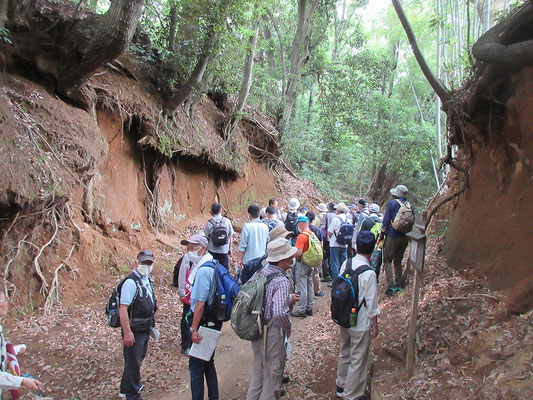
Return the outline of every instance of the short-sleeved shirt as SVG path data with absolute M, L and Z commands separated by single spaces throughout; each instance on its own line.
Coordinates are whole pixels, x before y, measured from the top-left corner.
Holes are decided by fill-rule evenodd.
M 303 233 L 306 232 L 312 235 L 314 233 L 309 229 L 308 229 L 303 232 L 298 235 L 296 242 L 295 247 L 302 250 L 304 252 L 308 251 L 309 247 L 309 237 L 307 234 Z
M 330 223 L 328 227 L 328 233 L 332 233 L 332 235 L 329 239 L 329 243 L 330 247 L 345 248 L 346 248 L 346 245 L 340 244 L 336 240 L 342 223 L 346 222 L 347 218 L 347 214 L 339 214 L 334 218 L 332 218 Z
M 228 253 L 231 245 L 230 240 L 228 240 L 228 243 L 222 246 L 216 246 L 214 245 L 210 236 L 215 226 L 209 219 L 206 223 L 204 231 L 206 235 L 209 239 L 208 246 L 208 250 L 215 253 L 226 254 Z M 218 224 L 221 223 L 225 227 L 227 234 L 228 232 L 228 237 L 234 233 L 232 225 L 229 219 L 224 217 L 220 214 L 215 215 L 211 218 Z
M 238 250 L 243 252 L 243 264 L 244 264 L 253 259 L 263 256 L 266 252 L 266 246 L 268 239 L 269 230 L 266 224 L 256 218 L 243 226 L 240 243 Z
M 120 304 L 129 306 L 133 301 L 135 295 L 137 291 L 137 285 L 135 281 L 131 278 L 125 280 L 122 286 L 120 296 Z M 153 301 L 153 289 L 151 283 L 150 285 L 149 277 L 143 277 L 135 270 L 133 270 L 133 273 L 140 277 L 141 285 L 145 287 L 149 296 Z
M 196 301 L 207 303 L 209 306 L 213 301 L 216 288 L 214 277 L 214 268 L 208 267 L 201 267 L 206 263 L 212 261 L 213 257 L 207 252 L 197 264 L 199 265 L 194 278 L 191 295 L 191 310 L 194 312 Z

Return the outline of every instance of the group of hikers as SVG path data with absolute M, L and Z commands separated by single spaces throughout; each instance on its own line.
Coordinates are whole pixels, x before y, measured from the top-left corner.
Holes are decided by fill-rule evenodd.
M 202 332 L 220 331 L 224 322 L 231 320 L 232 328 L 241 339 L 250 340 L 254 358 L 246 400 L 263 400 L 278 399 L 284 395 L 283 384 L 290 381 L 284 370 L 290 347 L 292 325 L 291 318 L 312 318 L 314 300 L 325 296 L 319 284 L 326 281 L 331 288 L 331 318 L 340 328 L 340 351 L 337 368 L 336 393 L 339 398 L 350 400 L 365 398 L 370 343 L 378 334 L 378 301 L 377 284 L 382 258 L 387 279 L 386 295 L 392 295 L 405 287 L 402 271 L 402 258 L 407 246 L 406 232 L 410 231 L 414 222 L 414 213 L 407 199 L 407 188 L 401 184 L 390 190 L 393 198 L 387 205 L 383 216 L 378 205 L 359 198 L 356 204 L 334 203 L 316 205 L 316 212 L 301 206 L 297 198 L 290 199 L 286 212 L 278 210 L 278 200 L 272 198 L 265 209 L 253 204 L 248 207 L 249 222 L 244 224 L 236 251 L 237 265 L 235 274 L 230 273 L 229 259 L 232 254 L 232 238 L 235 233 L 231 221 L 223 215 L 221 203 L 211 205 L 211 216 L 203 230 L 181 241 L 187 251 L 176 264 L 173 282 L 183 306 L 181 317 L 181 347 L 183 354 L 189 357 L 190 388 L 193 400 L 204 400 L 204 383 L 206 383 L 208 400 L 218 400 L 219 394 L 214 352 L 206 360 L 194 354 L 194 345 L 203 343 Z M 157 308 L 153 285 L 150 275 L 156 258 L 150 250 L 142 250 L 137 256 L 133 272 L 116 287 L 108 306 L 109 324 L 121 328 L 124 348 L 124 370 L 120 387 L 120 396 L 132 400 L 141 399 L 140 369 L 147 352 L 149 337 L 157 339 L 154 316 Z

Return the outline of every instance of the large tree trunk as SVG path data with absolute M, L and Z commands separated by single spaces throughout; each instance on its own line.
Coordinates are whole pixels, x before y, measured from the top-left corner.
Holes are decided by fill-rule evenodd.
M 105 14 L 92 16 L 75 22 L 71 29 L 67 31 L 63 48 L 64 55 L 58 64 L 58 90 L 67 95 L 69 90 L 80 85 L 101 67 L 115 59 L 127 49 L 135 32 L 144 4 L 144 0 L 112 0 L 109 10 Z
M 282 73 L 282 96 L 285 92 L 287 77 L 286 57 L 285 50 L 283 43 L 283 38 L 280 31 L 278 24 L 273 15 L 268 8 L 264 8 L 269 17 L 271 21 L 277 36 L 280 48 L 280 57 Z
M 172 53 L 174 53 L 175 47 L 176 32 L 177 24 L 177 6 L 175 1 L 173 1 L 171 5 L 170 13 L 169 28 L 169 33 L 167 43 L 167 49 Z
M 167 101 L 165 108 L 165 112 L 169 114 L 173 113 L 176 109 L 182 105 L 185 101 L 200 85 L 208 64 L 209 59 L 210 59 L 217 40 L 218 35 L 212 31 L 208 35 L 204 44 L 203 51 L 199 58 L 195 67 L 187 80 Z
M 248 47 L 244 67 L 243 76 L 239 93 L 232 112 L 227 118 L 223 126 L 223 136 L 228 144 L 229 143 L 233 133 L 239 122 L 251 87 L 254 59 L 257 43 L 259 28 L 257 20 L 254 29 L 254 34 L 249 39 Z
M 298 0 L 298 26 L 292 42 L 291 50 L 289 59 L 290 63 L 290 70 L 284 95 L 284 101 L 281 119 L 281 127 L 283 130 L 292 115 L 298 93 L 299 86 L 301 78 L 301 71 L 309 59 L 310 30 L 311 26 L 312 18 L 318 4 L 318 0 Z

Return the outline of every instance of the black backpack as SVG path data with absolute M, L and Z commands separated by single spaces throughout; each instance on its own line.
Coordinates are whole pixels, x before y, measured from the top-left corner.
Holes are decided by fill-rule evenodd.
M 298 213 L 295 211 L 291 212 L 289 212 L 286 217 L 285 224 L 285 229 L 290 232 L 294 233 L 296 235 L 300 234 L 299 233 L 297 229 L 297 225 Z
M 339 219 L 341 219 L 341 225 L 339 229 L 338 233 L 336 233 L 336 242 L 342 245 L 348 245 L 352 243 L 352 242 L 355 226 L 346 220 L 347 221 L 343 221 L 339 216 Z
M 183 259 L 183 255 L 175 265 L 173 272 L 173 287 L 179 287 L 179 274 L 181 266 Z
M 244 264 L 241 270 L 240 275 L 241 284 L 243 285 L 253 276 L 255 272 L 262 268 L 262 262 L 267 258 L 267 253 L 261 257 L 256 258 L 251 260 Z
M 135 301 L 141 288 L 140 287 L 140 279 L 135 279 L 130 275 L 117 284 L 114 288 L 111 295 L 107 301 L 105 313 L 106 313 L 108 326 L 113 328 L 117 328 L 121 327 L 120 322 L 119 314 L 120 300 L 120 295 L 122 287 L 124 283 L 127 279 L 133 279 L 136 284 L 136 291 L 133 299 L 131 305 Z M 129 307 L 128 310 L 131 320 L 131 307 Z
M 217 222 L 213 218 L 208 221 L 213 225 L 213 229 L 210 235 L 211 240 L 214 246 L 218 247 L 223 246 L 227 244 L 229 240 L 229 236 L 226 228 L 224 224 L 224 217 Z
M 347 267 L 343 274 L 337 278 L 333 284 L 331 294 L 331 314 L 333 321 L 342 327 L 349 328 L 356 325 L 357 319 L 357 315 L 361 306 L 366 306 L 365 300 L 360 304 L 358 304 L 359 293 L 358 280 L 359 275 L 364 272 L 372 269 L 366 265 L 362 265 L 354 271 L 352 267 L 353 258 L 349 258 L 347 262 Z M 350 324 L 350 315 L 353 307 L 355 310 L 355 323 Z

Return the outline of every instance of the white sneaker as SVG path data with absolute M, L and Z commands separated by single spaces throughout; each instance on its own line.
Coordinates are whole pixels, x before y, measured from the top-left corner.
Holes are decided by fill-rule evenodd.
M 126 394 L 122 393 L 119 393 L 119 398 L 125 398 L 127 397 Z M 141 384 L 139 391 L 139 392 L 143 390 L 144 386 L 144 384 Z

